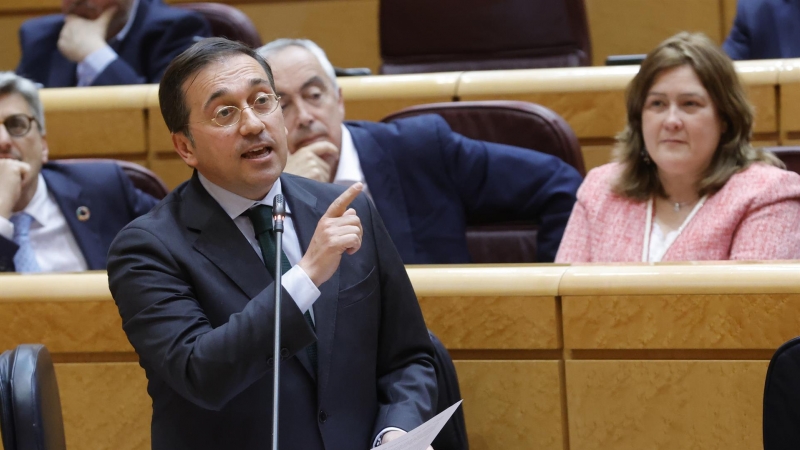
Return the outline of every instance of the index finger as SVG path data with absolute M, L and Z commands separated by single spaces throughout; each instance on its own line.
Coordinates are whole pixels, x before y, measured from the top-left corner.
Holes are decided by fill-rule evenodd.
M 363 184 L 359 182 L 352 185 L 336 199 L 330 205 L 323 217 L 341 217 L 347 209 L 352 201 L 354 200 L 363 189 Z

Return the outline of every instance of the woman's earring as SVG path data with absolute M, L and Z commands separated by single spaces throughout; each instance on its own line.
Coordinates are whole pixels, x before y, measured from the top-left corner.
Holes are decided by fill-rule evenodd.
M 641 154 L 643 161 L 646 165 L 650 165 L 651 163 L 651 161 L 647 152 L 645 149 L 641 149 Z

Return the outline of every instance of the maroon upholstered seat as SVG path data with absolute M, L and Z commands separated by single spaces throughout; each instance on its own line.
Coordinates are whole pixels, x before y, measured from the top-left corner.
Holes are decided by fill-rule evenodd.
M 776 147 L 767 147 L 763 149 L 773 153 L 784 162 L 788 170 L 790 170 L 800 174 L 800 146 L 778 146 Z
M 379 23 L 380 45 L 382 61 L 381 73 L 391 74 L 447 71 L 586 66 L 591 64 L 591 49 L 587 17 L 583 0 L 380 0 Z
M 437 114 L 444 118 L 452 130 L 469 138 L 532 149 L 555 156 L 576 168 L 581 175 L 585 175 L 585 167 L 578 139 L 568 123 L 555 112 L 541 105 L 520 101 L 474 101 L 470 102 L 453 102 L 426 104 L 409 107 L 385 117 L 381 122 L 389 122 L 397 119 L 424 114 Z
M 63 164 L 97 162 L 104 162 L 117 164 L 129 178 L 135 187 L 144 192 L 158 199 L 162 199 L 167 195 L 169 191 L 161 179 L 154 173 L 148 169 L 138 164 L 132 162 L 121 160 L 97 158 L 83 158 L 81 159 L 60 159 L 56 162 Z
M 567 122 L 552 110 L 533 103 L 517 101 L 476 101 L 427 104 L 410 107 L 385 117 L 382 121 L 388 122 L 402 118 L 431 113 L 441 115 L 454 131 L 469 138 L 533 149 L 558 157 L 577 169 L 581 175 L 585 175 L 584 162 L 577 137 Z M 516 222 L 512 223 L 468 223 L 467 242 L 473 262 L 482 263 L 536 262 L 536 224 L 531 222 Z M 525 174 L 514 174 L 514 176 L 525 176 Z
M 210 24 L 212 35 L 216 37 L 224 37 L 232 40 L 241 42 L 252 48 L 260 47 L 262 44 L 261 38 L 252 21 L 240 10 L 230 5 L 219 3 L 203 2 L 205 3 L 178 3 L 171 6 L 190 10 L 201 14 Z

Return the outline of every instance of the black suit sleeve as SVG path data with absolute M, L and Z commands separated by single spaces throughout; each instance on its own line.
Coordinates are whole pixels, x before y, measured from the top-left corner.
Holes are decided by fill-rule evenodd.
M 370 201 L 369 210 L 372 231 L 375 237 L 382 303 L 380 320 L 379 349 L 377 373 L 377 383 L 379 407 L 373 435 L 388 427 L 395 427 L 410 431 L 423 423 L 431 417 L 436 409 L 436 377 L 433 365 L 433 349 L 416 296 L 404 266 L 379 215 Z
M 201 407 L 217 411 L 231 399 L 267 373 L 271 367 L 274 327 L 274 286 L 273 282 L 248 302 L 242 311 L 231 315 L 227 323 L 213 327 L 196 297 L 189 272 L 184 265 L 192 262 L 178 262 L 163 241 L 147 230 L 131 226 L 122 230 L 112 245 L 108 262 L 110 288 L 123 320 L 123 328 L 145 367 L 151 368 L 183 397 Z M 317 339 L 289 294 L 284 290 L 282 301 L 282 320 L 284 324 L 282 343 L 290 356 Z
M 449 169 L 447 174 L 457 188 L 468 217 L 476 222 L 533 221 L 539 224 L 537 239 L 537 261 L 550 263 L 554 260 L 570 214 L 576 200 L 576 192 L 583 179 L 573 167 L 556 157 L 532 150 L 470 139 L 451 131 L 443 119 L 436 117 L 433 121 L 437 127 L 443 163 Z
M 751 32 L 747 20 L 747 13 L 745 9 L 744 1 L 739 1 L 737 5 L 737 12 L 734 23 L 728 36 L 722 46 L 723 49 L 732 60 L 746 60 L 751 59 Z

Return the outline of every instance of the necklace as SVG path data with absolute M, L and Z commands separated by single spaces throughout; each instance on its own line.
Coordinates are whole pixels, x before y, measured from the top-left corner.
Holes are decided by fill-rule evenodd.
M 681 208 L 689 205 L 694 202 L 690 201 L 686 201 L 688 202 L 674 202 L 673 204 L 673 208 L 675 212 L 680 212 Z

